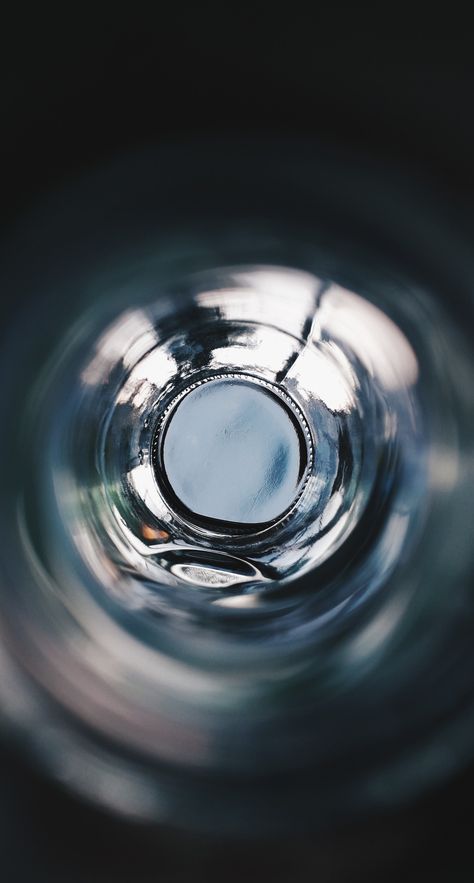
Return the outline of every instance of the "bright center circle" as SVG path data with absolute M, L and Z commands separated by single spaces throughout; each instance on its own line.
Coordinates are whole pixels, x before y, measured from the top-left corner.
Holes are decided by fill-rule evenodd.
M 180 399 L 164 425 L 161 447 L 161 463 L 167 482 L 178 501 L 190 512 L 199 517 L 245 526 L 271 522 L 283 515 L 290 507 L 297 495 L 306 464 L 305 443 L 295 417 L 286 403 L 264 385 L 244 379 L 219 378 L 196 385 Z

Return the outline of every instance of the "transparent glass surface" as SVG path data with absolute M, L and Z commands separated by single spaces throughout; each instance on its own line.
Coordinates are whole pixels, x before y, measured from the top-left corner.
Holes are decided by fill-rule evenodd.
M 17 310 L 3 340 L 0 646 L 4 674 L 0 688 L 6 718 L 51 773 L 85 796 L 126 814 L 179 826 L 229 832 L 301 829 L 405 799 L 446 775 L 472 753 L 472 644 L 467 627 L 473 605 L 472 273 L 466 253 L 429 206 L 423 189 L 357 158 L 331 156 L 313 145 L 248 144 L 246 153 L 225 141 L 188 149 L 174 146 L 123 159 L 52 196 L 20 222 L 4 248 L 2 282 Z

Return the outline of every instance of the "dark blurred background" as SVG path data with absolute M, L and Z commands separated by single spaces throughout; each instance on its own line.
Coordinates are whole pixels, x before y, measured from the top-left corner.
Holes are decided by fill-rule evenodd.
M 236 139 L 252 133 L 274 136 L 305 135 L 403 167 L 422 177 L 451 227 L 468 240 L 474 231 L 474 142 L 472 33 L 450 8 L 420 16 L 402 14 L 398 5 L 380 4 L 378 14 L 359 3 L 302 13 L 292 4 L 263 16 L 250 7 L 237 13 L 222 4 L 220 11 L 198 4 L 157 15 L 153 24 L 128 9 L 90 15 L 66 5 L 61 14 L 48 15 L 42 5 L 29 12 L 18 9 L 2 25 L 0 104 L 1 113 L 0 216 L 6 231 L 36 198 L 121 151 L 165 139 L 192 141 L 196 134 L 227 133 Z M 120 822 L 86 806 L 43 780 L 10 744 L 0 756 L 0 869 L 4 883 L 19 881 L 88 881 L 231 881 L 365 881 L 425 880 L 473 881 L 474 875 L 472 841 L 474 767 L 410 808 L 303 839 L 277 843 L 219 843 Z

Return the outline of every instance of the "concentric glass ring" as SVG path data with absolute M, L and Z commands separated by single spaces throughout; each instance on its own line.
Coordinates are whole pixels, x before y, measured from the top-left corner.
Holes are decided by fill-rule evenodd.
M 257 832 L 308 828 L 404 799 L 447 774 L 471 754 L 471 634 L 458 627 L 472 616 L 473 518 L 472 294 L 464 283 L 473 270 L 460 244 L 420 193 L 353 157 L 342 159 L 313 145 L 296 144 L 271 151 L 255 141 L 246 153 L 224 142 L 180 149 L 176 145 L 118 161 L 38 206 L 13 232 L 2 259 L 3 288 L 24 306 L 2 346 L 2 372 L 7 381 L 1 404 L 3 484 L 0 628 L 3 676 L 0 689 L 7 717 L 55 777 L 115 811 L 193 829 Z M 430 229 L 430 248 L 419 231 Z

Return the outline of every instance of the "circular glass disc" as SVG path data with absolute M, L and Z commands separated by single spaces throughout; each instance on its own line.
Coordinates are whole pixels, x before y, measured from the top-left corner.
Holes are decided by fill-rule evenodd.
M 301 430 L 286 403 L 262 384 L 250 380 L 220 378 L 200 384 L 184 395 L 172 411 L 164 427 L 161 451 L 161 461 L 167 482 L 178 501 L 189 511 L 200 517 L 247 526 L 273 521 L 286 512 L 296 497 L 306 465 L 305 446 Z

